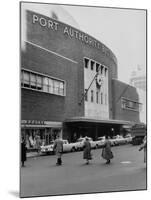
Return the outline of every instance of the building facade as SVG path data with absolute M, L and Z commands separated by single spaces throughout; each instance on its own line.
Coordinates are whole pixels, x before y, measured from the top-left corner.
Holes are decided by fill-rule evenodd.
M 146 74 L 144 70 L 140 67 L 138 66 L 137 70 L 133 71 L 130 78 L 130 85 L 131 85 L 146 92 Z
M 86 33 L 60 21 L 48 17 L 28 10 L 26 13 L 25 27 L 26 25 L 26 37 L 21 37 L 21 42 L 25 44 L 21 52 L 21 131 L 28 142 L 29 148 L 33 146 L 37 135 L 46 145 L 55 138 L 57 134 L 61 134 L 63 138 L 67 138 L 70 142 L 81 136 L 90 136 L 94 139 L 105 134 L 110 134 L 112 129 L 116 133 L 120 132 L 122 126 L 129 123 L 128 120 L 139 121 L 137 114 L 133 115 L 132 110 L 128 110 L 130 118 L 125 116 L 121 113 L 118 113 L 116 109 L 114 111 L 114 105 L 113 101 L 116 95 L 113 85 L 113 79 L 117 79 L 117 59 L 111 50 L 102 43 Z M 137 95 L 135 88 L 131 87 L 128 97 L 130 99 L 137 100 Z

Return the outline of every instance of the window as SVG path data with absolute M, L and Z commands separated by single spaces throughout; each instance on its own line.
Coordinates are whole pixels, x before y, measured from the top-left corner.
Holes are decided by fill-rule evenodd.
M 38 90 L 42 90 L 42 77 L 38 75 L 37 76 L 37 88 Z
M 43 80 L 43 84 L 44 82 L 43 87 L 43 91 L 45 92 L 49 92 L 49 81 L 48 77 L 44 77 Z
M 93 90 L 91 90 L 91 102 L 93 102 L 94 101 Z
M 48 82 L 49 80 L 49 93 L 54 93 L 54 83 L 53 79 L 49 78 Z
M 65 85 L 64 81 L 58 80 L 54 78 L 49 77 L 44 75 L 39 74 L 39 73 L 27 71 L 26 70 L 22 70 L 21 75 L 21 85 L 22 87 L 35 90 L 49 93 L 64 96 L 65 94 Z
M 100 64 L 96 63 L 96 72 L 98 72 L 100 67 Z
M 30 84 L 31 88 L 36 89 L 36 74 L 30 73 Z
M 88 68 L 89 63 L 89 59 L 85 58 L 84 59 L 84 64 L 85 68 Z
M 142 104 L 138 102 L 133 101 L 128 99 L 122 98 L 121 101 L 121 106 L 123 109 L 127 109 L 135 111 L 140 111 L 141 110 L 141 106 Z
M 105 103 L 107 106 L 107 94 L 105 94 Z
M 105 68 L 105 77 L 107 74 L 107 68 Z
M 54 80 L 54 93 L 57 94 L 59 93 L 59 82 L 56 80 Z
M 91 70 L 95 69 L 94 68 L 94 63 L 95 65 L 94 61 L 91 61 Z
M 62 95 L 64 94 L 64 83 L 62 82 L 60 82 L 59 90 L 59 94 Z
M 103 104 L 103 93 L 101 91 L 101 104 Z
M 85 101 L 88 101 L 88 91 L 89 90 L 85 89 Z
M 103 74 L 103 68 L 104 68 L 102 64 L 101 66 L 101 74 Z
M 25 87 L 30 87 L 30 73 L 28 72 L 23 72 L 23 80 L 22 80 Z
M 97 90 L 96 95 L 96 102 L 98 105 L 99 101 L 99 92 Z

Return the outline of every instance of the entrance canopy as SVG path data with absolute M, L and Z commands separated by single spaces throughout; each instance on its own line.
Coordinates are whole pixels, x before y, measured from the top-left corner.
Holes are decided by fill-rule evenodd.
M 95 117 L 75 117 L 67 119 L 64 121 L 64 125 L 66 129 L 66 132 L 68 132 L 68 138 L 70 138 L 70 141 L 73 141 L 81 137 L 85 137 L 86 136 L 90 137 L 94 140 L 95 140 L 99 137 L 105 136 L 106 135 L 110 135 L 108 136 L 112 137 L 116 135 L 124 135 L 125 133 L 123 127 L 124 126 L 129 126 L 129 127 L 133 125 L 133 122 L 121 120 L 108 119 L 104 119 Z
M 108 119 L 104 119 L 92 117 L 74 117 L 72 118 L 67 119 L 63 122 L 67 123 L 72 122 L 72 123 L 75 122 L 85 122 L 90 123 L 105 124 L 109 124 L 124 125 L 132 125 L 135 123 L 133 122 L 121 120 Z

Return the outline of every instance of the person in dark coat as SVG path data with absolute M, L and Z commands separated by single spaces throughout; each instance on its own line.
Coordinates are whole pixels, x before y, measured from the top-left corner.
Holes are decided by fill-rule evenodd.
M 91 154 L 91 145 L 88 138 L 86 136 L 84 144 L 83 158 L 84 159 L 86 159 L 86 164 L 89 164 L 89 160 L 91 160 L 92 159 Z
M 102 152 L 102 157 L 106 160 L 106 164 L 110 164 L 110 160 L 113 158 L 113 154 L 111 150 L 111 141 L 110 143 L 109 138 L 107 135 L 106 138 L 104 146 Z
M 143 150 L 144 148 L 144 163 L 146 163 L 147 151 L 147 139 L 145 135 L 143 142 L 143 143 L 139 149 L 139 151 Z
M 62 164 L 62 160 L 61 157 L 62 159 L 63 147 L 63 141 L 62 140 L 58 135 L 57 138 L 54 143 L 54 147 L 53 147 L 55 152 L 56 152 L 57 157 L 57 161 L 56 165 L 61 165 Z
M 26 157 L 26 153 L 27 149 L 26 146 L 25 139 L 22 139 L 21 144 L 21 159 L 22 167 L 26 166 L 24 165 L 24 161 L 25 162 L 27 158 Z

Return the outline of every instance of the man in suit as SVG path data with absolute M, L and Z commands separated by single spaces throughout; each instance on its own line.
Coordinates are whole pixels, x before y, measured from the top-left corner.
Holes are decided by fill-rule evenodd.
M 56 165 L 61 165 L 62 163 L 62 159 L 61 159 L 63 151 L 63 141 L 62 140 L 58 135 L 57 138 L 54 143 L 54 150 L 56 153 L 57 157 L 57 161 Z

